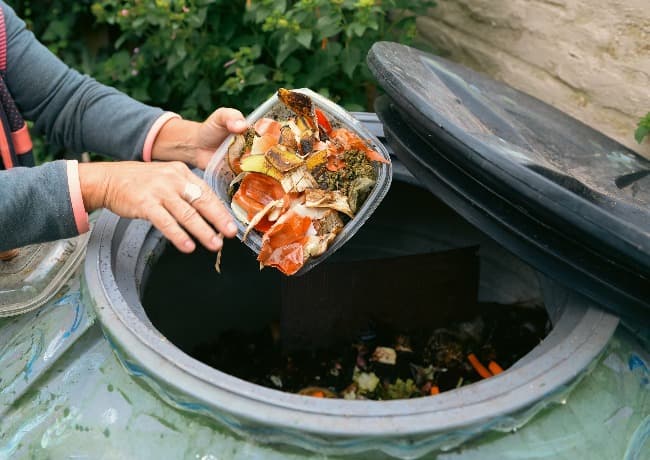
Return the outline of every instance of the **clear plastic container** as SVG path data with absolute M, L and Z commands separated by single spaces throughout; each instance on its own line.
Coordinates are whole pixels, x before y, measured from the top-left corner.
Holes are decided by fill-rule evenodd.
M 354 217 L 348 222 L 322 255 L 308 259 L 305 263 L 293 276 L 298 276 L 307 272 L 326 259 L 343 245 L 353 236 L 372 214 L 387 193 L 392 179 L 392 167 L 390 163 L 373 162 L 377 174 L 376 183 L 363 204 Z M 308 89 L 303 88 L 292 90 L 310 96 L 315 106 L 325 113 L 333 127 L 345 127 L 367 141 L 370 146 L 383 157 L 390 161 L 389 153 L 380 141 L 359 121 L 344 109 L 328 99 Z M 229 187 L 236 174 L 231 170 L 226 159 L 227 150 L 234 136 L 230 135 L 217 150 L 206 168 L 204 178 L 224 203 L 229 211 L 233 216 L 238 228 L 237 236 L 241 240 L 247 227 L 236 218 L 230 206 L 231 198 L 229 194 Z M 256 109 L 248 116 L 247 120 L 251 125 L 260 119 L 266 117 L 280 120 L 288 118 L 290 113 L 279 99 L 276 93 Z M 262 245 L 262 234 L 251 230 L 244 243 L 258 255 Z
M 17 256 L 9 261 L 0 261 L 0 317 L 12 316 L 28 312 L 40 307 L 53 298 L 78 267 L 84 256 L 90 231 L 77 237 L 45 243 L 34 244 L 20 248 Z

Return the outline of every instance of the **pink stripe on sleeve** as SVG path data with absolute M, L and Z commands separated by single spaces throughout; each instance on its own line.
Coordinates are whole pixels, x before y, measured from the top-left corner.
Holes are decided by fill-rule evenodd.
M 82 196 L 78 168 L 78 162 L 75 160 L 69 160 L 66 162 L 67 168 L 67 175 L 69 191 L 75 221 L 77 229 L 80 234 L 89 231 L 89 221 L 88 214 L 85 209 Z
M 0 71 L 5 71 L 7 62 L 6 35 L 6 30 L 4 13 L 1 7 L 0 9 Z
M 178 114 L 171 112 L 165 112 L 156 120 L 150 129 L 145 139 L 142 155 L 143 161 L 147 162 L 151 162 L 152 148 L 155 140 L 160 130 L 166 122 L 172 119 L 177 118 L 182 118 Z
M 15 150 L 18 155 L 27 153 L 27 152 L 31 151 L 33 147 L 30 135 L 28 129 L 27 124 L 24 124 L 23 127 L 18 130 L 11 133 L 11 135 Z

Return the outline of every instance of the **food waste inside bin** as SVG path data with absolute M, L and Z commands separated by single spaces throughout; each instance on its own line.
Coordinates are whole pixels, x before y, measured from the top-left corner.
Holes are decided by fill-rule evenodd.
M 212 255 L 204 252 L 189 257 L 168 246 L 151 272 L 143 298 L 144 308 L 155 327 L 191 356 L 226 373 L 268 388 L 318 397 L 385 400 L 428 396 L 468 385 L 508 369 L 543 340 L 552 326 L 538 290 L 531 288 L 527 296 L 513 297 L 509 286 L 492 287 L 504 291 L 499 298 L 479 301 L 480 233 L 472 230 L 424 189 L 399 182 L 393 187 L 387 200 L 354 239 L 317 268 L 300 277 L 286 277 L 269 270 L 260 271 L 254 259 L 237 245 L 227 241 L 228 269 L 218 276 L 210 270 Z M 419 211 L 394 219 L 402 203 L 410 201 Z M 230 313 L 210 321 L 208 310 L 223 312 L 219 306 L 226 307 Z M 182 323 L 177 320 L 177 305 L 185 304 Z M 454 237 L 454 231 L 467 233 L 465 238 Z M 494 283 L 484 273 L 483 283 Z M 186 288 L 181 291 L 172 287 L 178 283 Z M 430 229 L 448 227 L 438 233 Z

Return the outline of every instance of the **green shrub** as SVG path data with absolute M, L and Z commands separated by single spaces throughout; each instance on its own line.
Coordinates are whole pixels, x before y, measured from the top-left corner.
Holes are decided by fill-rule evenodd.
M 639 144 L 640 143 L 643 142 L 644 138 L 650 134 L 650 112 L 648 112 L 645 117 L 639 120 L 635 133 L 635 138 Z
M 33 0 L 29 2 L 13 2 L 40 39 L 70 65 L 124 91 L 142 101 L 180 112 L 187 117 L 202 118 L 218 106 L 227 105 L 248 112 L 280 87 L 309 87 L 330 97 L 352 110 L 369 110 L 374 96 L 374 83 L 365 63 L 366 52 L 376 40 L 389 40 L 412 43 L 415 36 L 415 16 L 433 5 L 432 1 L 406 0 L 252 0 L 245 1 L 219 0 L 50 0 Z
M 272 94 L 279 87 L 308 87 L 331 98 L 350 110 L 371 110 L 376 90 L 375 84 L 364 60 L 371 44 L 382 39 L 412 44 L 415 37 L 415 16 L 435 4 L 429 0 L 145 0 L 25 0 L 10 2 L 39 39 L 71 66 L 144 102 L 178 112 L 187 118 L 202 119 L 218 106 L 234 106 L 246 114 Z

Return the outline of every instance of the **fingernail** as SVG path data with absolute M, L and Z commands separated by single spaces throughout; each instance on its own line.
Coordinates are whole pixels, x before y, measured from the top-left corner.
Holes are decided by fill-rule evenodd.
M 190 251 L 194 249 L 195 247 L 194 243 L 190 240 L 186 240 L 184 243 L 184 247 Z
M 211 238 L 211 243 L 215 249 L 217 249 L 222 246 L 223 242 L 221 238 L 219 236 L 215 236 Z
M 237 227 L 235 223 L 233 222 L 229 222 L 226 226 L 227 231 L 230 233 L 234 233 L 237 231 Z

